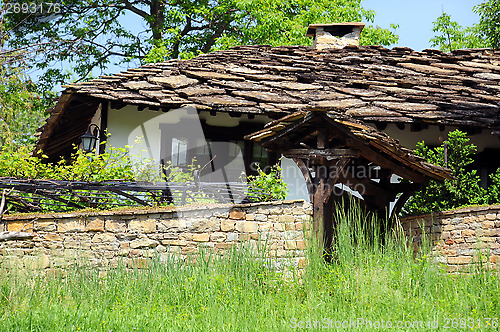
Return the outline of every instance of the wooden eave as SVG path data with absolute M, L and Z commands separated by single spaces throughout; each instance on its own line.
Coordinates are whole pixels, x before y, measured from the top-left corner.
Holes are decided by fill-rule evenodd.
M 318 158 L 327 163 L 328 157 L 332 160 L 347 156 L 354 158 L 362 157 L 374 164 L 390 170 L 404 178 L 419 183 L 424 183 L 431 179 L 442 181 L 453 178 L 451 170 L 435 165 L 426 162 L 423 158 L 416 155 L 410 150 L 405 148 L 385 133 L 336 112 L 308 111 L 300 111 L 268 124 L 264 129 L 246 136 L 245 139 L 261 143 L 265 148 L 282 153 L 288 157 L 306 156 Z M 304 137 L 308 140 L 314 140 L 321 128 L 329 128 L 330 146 L 337 146 L 333 148 L 321 150 L 314 148 L 296 148 L 297 144 L 305 144 Z M 304 136 L 308 132 L 312 133 Z

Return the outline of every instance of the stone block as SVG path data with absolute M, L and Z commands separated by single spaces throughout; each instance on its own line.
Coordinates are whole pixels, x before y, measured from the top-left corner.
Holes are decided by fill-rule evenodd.
M 476 235 L 476 232 L 474 230 L 468 229 L 466 229 L 462 231 L 462 236 L 465 237 L 471 237 Z
M 137 257 L 139 258 L 133 258 L 127 261 L 127 266 L 130 268 L 143 269 L 148 268 L 151 264 L 151 263 L 150 259 L 141 257 Z
M 85 227 L 85 231 L 96 232 L 104 232 L 104 219 L 102 218 L 96 217 L 98 218 L 91 218 L 87 220 L 87 223 Z
M 160 232 L 182 232 L 187 230 L 187 224 L 186 220 L 182 219 L 177 220 L 175 219 L 163 219 L 165 220 L 160 220 L 157 225 L 159 233 Z
M 231 210 L 229 213 L 229 217 L 230 219 L 241 220 L 245 219 L 245 212 L 235 210 Z
M 295 207 L 297 208 L 293 208 L 291 212 L 292 212 L 293 215 L 303 215 L 305 212 L 303 208 Z
M 57 227 L 58 232 L 80 232 L 85 230 L 85 223 L 83 219 L 60 219 L 58 222 Z
M 283 214 L 283 210 L 280 208 L 264 209 L 266 208 L 259 208 L 259 213 L 264 214 L 275 215 L 279 215 Z
M 236 223 L 235 228 L 238 232 L 247 233 L 253 233 L 257 232 L 257 225 L 255 222 L 239 221 L 237 222 Z
M 209 234 L 207 233 L 201 233 L 197 234 L 193 234 L 192 240 L 196 242 L 208 242 L 209 240 Z
M 238 240 L 241 241 L 247 241 L 251 239 L 251 234 L 247 233 L 240 233 L 238 237 Z
M 235 245 L 236 244 L 228 243 L 219 243 L 215 244 L 215 246 L 216 249 L 225 250 L 229 249 Z
M 261 222 L 267 221 L 268 220 L 268 216 L 264 214 L 256 214 L 255 216 L 255 220 Z M 269 216 L 269 219 L 271 219 L 271 216 Z
M 307 259 L 303 257 L 301 257 L 298 262 L 298 268 L 304 268 L 306 267 L 308 262 L 307 263 Z
M 181 254 L 184 255 L 190 255 L 195 254 L 199 252 L 199 249 L 197 247 L 193 246 L 186 246 L 181 248 Z
M 192 223 L 188 227 L 190 231 L 195 233 L 210 232 L 218 231 L 220 230 L 220 226 L 219 219 L 213 217 L 209 219 L 204 218 L 198 219 L 199 218 L 195 219 L 188 220 Z
M 278 217 L 278 221 L 281 222 L 287 223 L 291 223 L 295 221 L 295 218 L 291 215 L 281 215 Z
M 302 222 L 299 222 L 295 223 L 295 229 L 298 230 L 303 230 L 304 228 L 304 223 Z
M 134 249 L 145 248 L 154 248 L 160 244 L 156 241 L 152 240 L 148 238 L 140 238 L 142 239 L 137 239 L 131 242 L 130 243 L 130 248 Z
M 451 231 L 455 230 L 455 226 L 450 224 L 443 226 L 442 230 L 445 231 Z
M 179 240 L 192 241 L 193 235 L 194 234 L 188 233 L 183 233 L 179 234 L 178 238 Z
M 128 230 L 135 232 L 146 233 L 151 233 L 156 232 L 156 220 L 154 219 L 149 219 L 142 218 L 138 219 L 134 219 L 129 222 L 128 226 Z
M 112 232 L 115 233 L 121 233 L 126 231 L 126 222 L 122 220 L 106 220 L 105 223 L 105 227 L 106 231 Z
M 274 230 L 279 231 L 284 231 L 285 229 L 285 225 L 282 223 L 277 222 L 279 223 L 274 223 Z
M 238 240 L 238 233 L 227 233 L 226 236 L 226 241 L 233 242 L 239 241 Z
M 255 216 L 257 215 L 253 214 L 249 214 L 247 213 L 245 217 L 245 220 L 249 221 L 253 221 L 255 220 Z
M 262 222 L 264 223 L 259 223 L 258 226 L 259 232 L 267 232 L 273 229 L 273 224 L 269 222 Z
M 447 257 L 448 264 L 467 264 L 471 263 L 473 258 L 470 256 L 459 256 L 457 257 Z
M 235 230 L 235 226 L 236 222 L 232 220 L 222 219 L 221 222 L 221 230 L 224 232 L 232 231 Z
M 217 242 L 221 242 L 225 241 L 226 237 L 226 233 L 220 232 L 216 232 L 211 234 L 210 235 L 210 241 Z
M 35 221 L 35 229 L 36 231 L 53 232 L 57 230 L 57 226 L 53 219 L 42 219 L 42 221 Z
M 307 248 L 307 244 L 305 240 L 297 240 L 296 243 L 297 249 L 300 250 L 305 250 Z
M 297 245 L 295 240 L 286 240 L 285 243 L 285 250 L 293 250 L 297 249 Z
M 92 238 L 92 242 L 95 243 L 106 243 L 115 242 L 117 241 L 116 236 L 112 233 L 98 233 Z
M 482 224 L 482 228 L 485 229 L 490 229 L 495 227 L 495 225 L 494 221 L 493 221 L 487 220 L 489 221 L 484 221 Z
M 188 241 L 184 240 L 164 240 L 160 241 L 163 245 L 168 246 L 186 246 L 188 243 Z
M 27 232 L 32 233 L 34 229 L 34 225 L 33 221 L 29 221 L 27 222 L 23 220 L 24 221 L 17 221 L 7 222 L 7 231 L 23 232 Z
M 36 256 L 25 256 L 23 259 L 24 266 L 25 268 L 30 270 L 45 269 L 49 267 L 50 267 L 50 256 L 43 254 L 44 255 Z
M 59 234 L 55 233 L 49 233 L 44 236 L 44 239 L 48 241 L 63 241 L 63 238 L 60 237 Z
M 496 214 L 492 213 L 487 213 L 489 214 L 486 214 L 485 218 L 487 219 L 485 220 L 489 220 L 491 221 L 496 220 Z

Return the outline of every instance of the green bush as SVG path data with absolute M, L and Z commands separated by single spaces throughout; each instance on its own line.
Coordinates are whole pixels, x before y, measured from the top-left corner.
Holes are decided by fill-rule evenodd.
M 449 133 L 448 138 L 441 146 L 432 148 L 425 145 L 425 142 L 419 142 L 415 151 L 416 154 L 424 158 L 429 162 L 441 166 L 450 168 L 456 180 L 447 180 L 442 183 L 431 180 L 426 188 L 414 194 L 409 200 L 405 206 L 403 214 L 423 214 L 438 211 L 453 209 L 468 205 L 475 205 L 496 203 L 500 201 L 500 168 L 496 173 L 491 176 L 492 184 L 486 189 L 480 186 L 480 178 L 476 169 L 470 169 L 471 165 L 474 161 L 474 157 L 477 152 L 477 147 L 469 143 L 470 140 L 465 133 L 458 130 Z M 447 165 L 444 159 L 445 144 L 447 145 L 448 155 Z
M 269 173 L 266 174 L 260 167 L 257 163 L 257 175 L 248 175 L 249 189 L 252 190 L 252 188 L 257 189 L 255 194 L 256 200 L 261 201 L 266 201 L 281 200 L 285 199 L 288 192 L 288 189 L 286 184 L 281 177 L 281 172 L 282 170 L 279 164 L 277 164 L 271 167 Z

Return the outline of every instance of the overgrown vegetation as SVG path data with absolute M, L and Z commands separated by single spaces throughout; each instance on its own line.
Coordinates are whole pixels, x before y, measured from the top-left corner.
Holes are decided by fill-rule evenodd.
M 406 245 L 396 230 L 388 234 L 383 246 L 370 235 L 377 230 L 371 227 L 370 218 L 355 209 L 347 213 L 338 208 L 335 221 L 339 226 L 339 236 L 336 245 L 337 264 L 326 264 L 312 249 L 308 257 L 308 266 L 302 271 L 290 270 L 286 272 L 274 270 L 270 260 L 260 251 L 256 256 L 246 249 L 230 251 L 224 257 L 214 256 L 206 252 L 192 257 L 197 263 L 155 260 L 147 269 L 127 271 L 123 266 L 101 273 L 94 269 L 77 268 L 66 271 L 55 269 L 36 273 L 6 268 L 6 259 L 0 270 L 0 331 L 224 331 L 289 331 L 296 327 L 315 331 L 330 327 L 335 330 L 373 331 L 384 330 L 430 331 L 441 330 L 495 330 L 500 318 L 500 280 L 496 272 L 481 269 L 479 265 L 467 274 L 446 274 L 426 249 L 420 251 L 414 259 L 414 249 Z M 377 328 L 372 325 L 382 322 L 393 325 L 392 329 Z M 353 325 L 342 328 L 343 321 Z M 438 329 L 428 326 L 437 323 Z
M 474 161 L 474 157 L 477 152 L 477 147 L 470 143 L 470 140 L 465 133 L 458 130 L 449 133 L 448 138 L 442 145 L 434 148 L 428 146 L 423 142 L 418 143 L 414 153 L 424 158 L 429 162 L 441 166 L 450 168 L 456 180 L 446 180 L 443 184 L 432 180 L 426 188 L 418 192 L 410 198 L 403 211 L 407 214 L 421 214 L 452 209 L 468 205 L 492 204 L 500 202 L 500 169 L 490 176 L 491 184 L 486 188 L 481 187 L 481 181 L 477 170 L 471 168 Z M 447 148 L 447 160 L 445 163 L 445 144 Z
M 176 184 L 189 184 L 194 185 L 196 178 L 195 174 L 200 172 L 200 167 L 195 158 L 184 168 L 175 166 L 169 161 L 164 165 L 160 166 L 150 159 L 142 156 L 141 140 L 137 139 L 134 145 L 117 148 L 108 144 L 104 153 L 98 155 L 94 152 L 85 152 L 75 146 L 74 152 L 69 160 L 62 159 L 55 164 L 43 162 L 46 156 L 36 157 L 31 154 L 33 148 L 29 146 L 18 147 L 12 144 L 4 145 L 0 152 L 0 178 L 33 179 L 92 182 L 121 181 L 172 182 Z M 281 168 L 277 165 L 269 169 L 271 173 L 267 174 L 259 168 L 259 175 L 248 177 L 250 194 L 253 201 L 269 201 L 282 199 L 286 197 L 287 190 L 286 185 L 280 177 Z M 59 195 L 63 199 L 78 204 L 78 206 L 70 205 L 63 207 L 59 203 L 55 208 L 67 211 L 76 209 L 80 206 L 87 208 L 106 209 L 125 204 L 136 205 L 134 201 L 120 196 L 108 196 L 98 201 L 85 199 L 92 196 L 92 192 L 84 192 L 80 191 L 77 196 L 70 193 Z M 155 205 L 172 205 L 171 200 L 167 199 L 163 192 L 149 192 L 144 198 L 149 202 Z M 217 201 L 206 193 L 189 190 L 189 199 L 205 203 L 213 203 Z M 45 209 L 50 208 L 55 201 L 50 198 L 39 199 L 37 204 Z M 15 204 L 8 203 L 5 212 L 15 212 L 24 211 L 24 205 L 20 207 Z M 28 193 L 20 193 L 20 197 L 31 198 L 34 194 Z M 139 151 L 139 155 L 134 155 L 129 151 Z
M 287 185 L 281 177 L 282 170 L 279 164 L 276 164 L 269 168 L 269 172 L 267 173 L 262 170 L 259 164 L 257 164 L 257 175 L 249 175 L 248 178 L 250 188 L 255 188 L 259 190 L 256 195 L 256 198 L 260 201 L 265 201 L 282 200 L 286 198 L 288 191 Z

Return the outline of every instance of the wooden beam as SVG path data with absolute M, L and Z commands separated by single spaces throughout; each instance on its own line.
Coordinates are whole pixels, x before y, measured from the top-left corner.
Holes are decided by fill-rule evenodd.
M 335 157 L 343 157 L 358 158 L 360 154 L 358 150 L 352 149 L 291 149 L 283 151 L 282 150 L 282 154 L 288 157 L 290 156 L 292 158 L 295 156 L 312 156 Z
M 314 113 L 309 113 L 303 118 L 287 128 L 282 130 L 271 137 L 265 138 L 261 140 L 261 144 L 265 147 L 270 143 L 274 142 L 278 139 L 288 135 L 290 133 L 296 130 L 300 127 L 307 123 L 307 122 L 315 116 Z
M 335 184 L 337 183 L 340 177 L 340 176 L 343 172 L 345 167 L 351 160 L 351 159 L 347 157 L 344 157 L 337 161 L 338 162 L 334 165 L 330 167 L 335 169 L 335 170 L 332 175 L 332 173 L 331 168 L 330 170 L 328 180 L 327 179 L 324 195 L 324 203 L 327 203 L 330 198 L 332 193 L 333 193 Z

